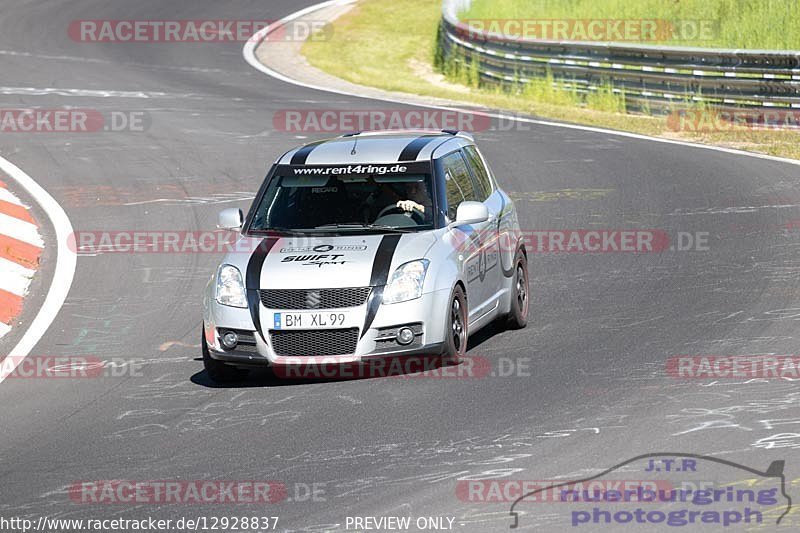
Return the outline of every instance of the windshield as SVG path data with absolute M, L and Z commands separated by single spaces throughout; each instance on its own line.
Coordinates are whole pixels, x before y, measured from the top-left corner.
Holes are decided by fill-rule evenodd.
M 281 231 L 333 231 L 390 230 L 414 231 L 433 228 L 433 202 L 430 173 L 395 173 L 383 172 L 384 166 L 357 165 L 338 167 L 301 167 L 279 166 L 270 180 L 252 216 L 248 232 Z M 348 170 L 360 170 L 365 168 L 377 170 L 373 173 L 355 172 L 343 173 Z M 407 167 L 397 165 L 393 169 L 407 170 Z

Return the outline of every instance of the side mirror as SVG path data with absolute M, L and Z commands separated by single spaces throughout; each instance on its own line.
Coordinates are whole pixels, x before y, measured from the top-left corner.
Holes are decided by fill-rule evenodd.
M 244 217 L 242 211 L 237 208 L 228 208 L 223 210 L 219 213 L 217 226 L 221 229 L 232 230 L 239 230 L 242 226 Z
M 469 225 L 482 223 L 487 221 L 489 217 L 489 213 L 487 208 L 483 203 L 475 201 L 464 201 L 457 207 L 456 220 L 450 225 L 452 226 Z

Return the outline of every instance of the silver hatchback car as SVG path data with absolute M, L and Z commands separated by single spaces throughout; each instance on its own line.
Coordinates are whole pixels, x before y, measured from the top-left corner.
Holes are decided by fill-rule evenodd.
M 220 212 L 219 227 L 240 232 L 235 250 L 226 255 L 207 286 L 204 297 L 202 348 L 205 369 L 212 380 L 222 382 L 240 379 L 246 367 L 288 364 L 300 360 L 306 364 L 366 362 L 371 359 L 409 355 L 439 355 L 453 363 L 466 352 L 468 336 L 495 320 L 504 320 L 509 328 L 525 327 L 529 308 L 527 256 L 514 204 L 500 188 L 470 134 L 453 131 L 393 131 L 356 133 L 304 145 L 281 156 L 270 169 L 246 217 L 236 208 Z

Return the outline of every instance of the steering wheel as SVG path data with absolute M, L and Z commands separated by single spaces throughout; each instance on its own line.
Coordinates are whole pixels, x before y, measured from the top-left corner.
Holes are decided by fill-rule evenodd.
M 417 224 L 424 224 L 424 214 L 416 208 L 413 208 L 412 211 L 408 211 L 396 205 L 388 205 L 379 212 L 375 220 L 377 220 L 391 213 L 397 212 L 398 214 L 402 214 L 408 217 L 413 219 Z

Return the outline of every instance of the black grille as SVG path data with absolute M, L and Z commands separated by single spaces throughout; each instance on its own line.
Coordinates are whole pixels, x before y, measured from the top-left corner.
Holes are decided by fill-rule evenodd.
M 299 289 L 269 289 L 260 291 L 260 298 L 263 305 L 271 309 L 329 309 L 355 307 L 362 305 L 370 294 L 370 287 L 358 287 L 354 288 Z
M 310 330 L 270 330 L 269 334 L 274 352 L 280 356 L 320 356 L 343 355 L 351 354 L 355 352 L 358 339 L 358 328 L 350 328 L 346 329 Z

